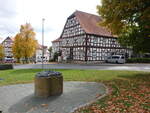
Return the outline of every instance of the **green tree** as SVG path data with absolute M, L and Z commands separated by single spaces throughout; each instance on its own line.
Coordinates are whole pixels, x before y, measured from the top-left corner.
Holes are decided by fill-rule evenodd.
M 30 24 L 26 23 L 28 24 L 22 25 L 21 24 L 20 32 L 16 35 L 13 47 L 13 52 L 16 59 L 17 57 L 18 61 L 20 58 L 24 58 L 26 62 L 27 63 L 28 63 L 28 59 L 30 58 L 35 54 L 37 47 L 38 44 L 36 39 L 35 38 L 35 31 L 34 33 L 33 29 Z
M 103 21 L 99 23 L 111 30 L 113 34 L 118 35 L 120 41 L 122 45 L 129 46 L 131 46 L 135 52 L 139 53 L 142 52 L 150 52 L 150 10 L 150 1 L 148 0 L 102 0 L 102 5 L 97 6 L 98 11 L 99 15 L 103 18 Z
M 4 49 L 1 43 L 0 46 L 0 60 L 1 62 L 4 57 Z
M 48 50 L 50 54 L 52 51 L 52 46 L 50 46 Z
M 52 52 L 52 46 L 50 46 L 49 49 L 48 48 L 50 58 L 51 58 Z
M 57 61 L 58 60 L 59 52 L 55 52 L 53 58 L 54 61 Z

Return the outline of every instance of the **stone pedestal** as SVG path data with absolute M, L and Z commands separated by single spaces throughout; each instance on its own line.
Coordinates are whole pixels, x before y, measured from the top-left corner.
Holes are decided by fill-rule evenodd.
M 36 76 L 35 79 L 35 96 L 38 97 L 47 97 L 57 95 L 59 95 L 63 93 L 63 76 L 50 76 L 40 77 Z

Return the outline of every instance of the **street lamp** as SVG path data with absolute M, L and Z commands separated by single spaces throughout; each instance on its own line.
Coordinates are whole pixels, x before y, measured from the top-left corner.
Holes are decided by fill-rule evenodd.
M 44 69 L 43 61 L 44 55 L 44 23 L 45 19 L 43 17 L 42 19 L 42 69 Z

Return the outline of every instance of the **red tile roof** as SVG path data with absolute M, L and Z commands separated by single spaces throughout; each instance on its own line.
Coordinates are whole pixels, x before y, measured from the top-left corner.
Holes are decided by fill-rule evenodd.
M 52 41 L 52 43 L 56 42 L 60 42 L 60 38 L 56 38 L 58 39 Z
M 14 41 L 15 39 L 15 37 L 11 37 L 11 40 Z
M 40 48 L 38 49 L 45 48 L 46 50 L 47 46 L 43 46 L 40 44 L 38 44 L 38 48 Z
M 1 43 L 3 40 L 4 39 L 0 37 L 0 45 Z
M 106 36 L 113 37 L 113 36 L 110 31 L 107 31 L 109 30 L 103 27 L 98 25 L 99 22 L 102 21 L 102 17 L 101 19 L 99 16 L 87 13 L 81 11 L 77 11 L 72 14 L 75 15 L 77 18 L 82 28 L 83 28 L 85 32 L 89 34 L 93 34 L 97 35 Z
M 96 15 L 87 13 L 85 12 L 79 11 L 75 11 L 72 15 L 67 18 L 71 18 L 72 16 L 76 16 L 76 17 L 80 24 L 82 28 L 86 33 L 91 34 L 102 36 L 114 37 L 118 37 L 117 36 L 113 36 L 111 32 L 107 29 L 104 27 L 98 25 L 98 23 L 102 21 L 102 18 Z M 60 42 L 60 38 L 56 38 L 58 39 L 52 41 L 52 43 L 56 42 Z

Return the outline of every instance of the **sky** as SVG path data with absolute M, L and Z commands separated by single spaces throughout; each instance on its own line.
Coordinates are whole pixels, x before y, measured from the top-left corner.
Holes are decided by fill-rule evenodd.
M 71 14 L 77 10 L 78 10 L 94 14 L 97 14 L 96 6 L 100 4 L 100 0 L 53 0 L 0 0 L 0 40 L 4 40 L 6 37 L 10 36 L 14 37 L 19 31 L 20 27 L 20 25 L 24 25 L 26 23 L 30 23 L 34 29 L 34 31 L 36 34 L 36 38 L 40 44 L 42 43 L 41 38 L 42 40 L 42 18 L 46 19 L 45 20 L 44 25 L 44 45 L 51 46 L 51 41 L 57 39 L 61 34 L 65 23 L 67 19 Z

